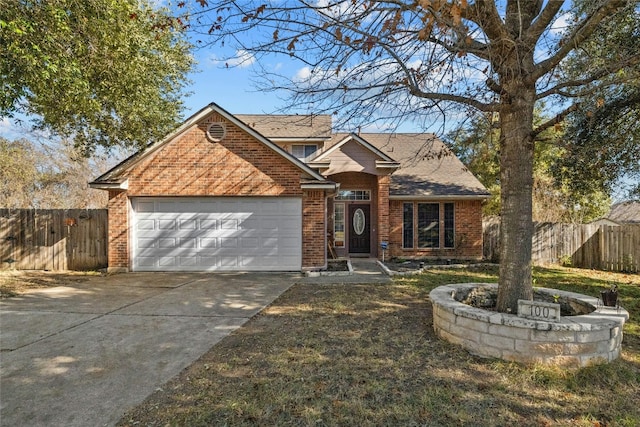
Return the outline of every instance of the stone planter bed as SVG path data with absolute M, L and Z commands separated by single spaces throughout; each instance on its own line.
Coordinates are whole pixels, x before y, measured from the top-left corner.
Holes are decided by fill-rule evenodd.
M 579 367 L 602 362 L 610 362 L 620 356 L 624 322 L 629 318 L 628 312 L 621 307 L 604 307 L 599 299 L 581 294 L 545 288 L 536 288 L 536 293 L 547 301 L 559 300 L 565 313 L 572 311 L 585 314 L 569 316 L 562 315 L 559 322 L 529 319 L 512 314 L 501 313 L 462 303 L 477 289 L 481 290 L 478 295 L 487 295 L 486 289 L 497 291 L 497 284 L 475 283 L 466 283 L 441 286 L 431 291 L 430 296 L 433 307 L 433 323 L 436 334 L 445 340 L 463 347 L 473 354 L 524 363 L 537 363 Z

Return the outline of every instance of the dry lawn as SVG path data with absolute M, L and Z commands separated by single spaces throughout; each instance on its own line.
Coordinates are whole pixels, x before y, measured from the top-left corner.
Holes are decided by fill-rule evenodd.
M 536 269 L 536 285 L 578 290 L 591 294 L 614 280 L 621 283 L 622 303 L 633 314 L 625 334 L 622 358 L 613 363 L 574 370 L 516 364 L 478 358 L 436 338 L 433 332 L 428 290 L 442 283 L 468 281 L 496 281 L 496 269 L 443 271 L 435 270 L 412 278 L 400 279 L 389 285 L 322 285 L 298 284 L 240 329 L 223 340 L 200 359 L 122 418 L 121 426 L 366 426 L 633 426 L 640 426 L 640 332 L 639 325 L 640 276 L 559 269 Z
M 84 281 L 87 275 L 97 275 L 102 274 L 97 272 L 57 272 L 22 270 L 0 270 L 0 299 L 14 297 L 34 289 L 59 286 L 67 283 Z

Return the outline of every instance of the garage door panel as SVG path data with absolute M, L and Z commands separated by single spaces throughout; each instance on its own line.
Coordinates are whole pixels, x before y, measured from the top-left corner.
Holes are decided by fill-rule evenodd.
M 134 270 L 174 270 L 205 271 L 218 270 L 222 271 L 245 270 L 299 270 L 301 266 L 301 241 L 302 227 L 301 200 L 297 198 L 205 198 L 165 199 L 141 198 L 133 199 L 134 216 L 133 245 Z
M 216 230 L 218 227 L 218 221 L 215 219 L 199 219 L 200 230 Z

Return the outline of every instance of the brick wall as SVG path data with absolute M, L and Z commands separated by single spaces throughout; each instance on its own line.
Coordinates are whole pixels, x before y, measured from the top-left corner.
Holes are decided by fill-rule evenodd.
M 301 171 L 290 162 L 264 145 L 256 141 L 251 135 L 214 113 L 209 119 L 163 147 L 136 167 L 129 176 L 129 196 L 247 196 L 256 195 L 301 196 L 300 181 Z M 213 143 L 206 138 L 206 127 L 213 122 L 225 123 L 226 135 L 221 142 Z
M 128 270 L 129 266 L 129 224 L 128 220 L 129 204 L 126 193 L 122 191 L 109 191 L 108 212 L 108 270 L 115 272 Z
M 415 244 L 413 249 L 403 249 L 403 203 L 411 201 L 393 200 L 390 203 L 390 223 L 389 240 L 390 246 L 389 255 L 401 257 L 421 257 L 478 259 L 482 258 L 482 200 L 468 200 L 454 201 L 455 243 L 455 248 L 421 249 Z M 444 226 L 442 205 L 446 201 L 440 201 L 441 205 L 440 223 L 441 235 L 441 247 L 442 245 L 442 232 Z M 417 222 L 414 220 L 414 237 L 417 237 Z M 417 206 L 414 204 L 414 219 L 417 215 Z M 436 203 L 439 201 L 435 200 L 428 203 Z
M 325 242 L 326 226 L 325 219 L 326 199 L 324 191 L 305 191 L 302 198 L 303 220 L 302 253 L 302 268 L 309 269 L 324 267 L 326 260 L 326 251 Z
M 323 267 L 325 260 L 325 222 L 324 190 L 304 194 L 300 186 L 301 170 L 289 161 L 222 117 L 214 113 L 205 121 L 169 143 L 139 163 L 130 173 L 127 192 L 110 192 L 109 209 L 109 269 L 129 269 L 129 210 L 128 197 L 149 196 L 292 196 L 303 197 L 303 267 Z M 219 142 L 210 142 L 205 135 L 209 123 L 224 123 L 226 130 L 225 137 Z
M 386 176 L 378 176 L 377 196 L 378 214 L 377 213 L 378 221 L 378 235 L 376 248 L 380 249 L 382 241 L 389 242 L 389 231 L 390 229 L 389 224 L 389 184 L 390 180 L 388 175 Z M 378 257 L 382 259 L 382 250 L 378 250 Z

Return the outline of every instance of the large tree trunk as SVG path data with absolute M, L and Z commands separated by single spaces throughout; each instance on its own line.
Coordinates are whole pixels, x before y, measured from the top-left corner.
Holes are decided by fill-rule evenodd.
M 509 93 L 513 95 L 503 97 L 500 115 L 501 122 L 500 153 L 501 178 L 500 274 L 497 307 L 498 312 L 516 313 L 518 299 L 532 299 L 533 292 L 532 284 L 531 260 L 533 227 L 532 216 L 533 163 L 534 144 L 532 136 L 533 110 L 535 98 L 535 89 L 520 86 L 510 88 Z

